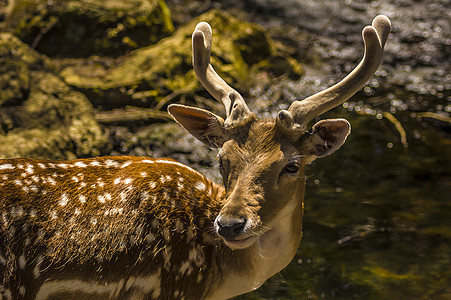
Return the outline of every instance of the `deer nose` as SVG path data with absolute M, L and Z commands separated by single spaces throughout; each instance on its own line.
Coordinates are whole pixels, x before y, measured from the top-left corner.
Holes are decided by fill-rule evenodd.
M 215 222 L 216 223 L 217 233 L 221 236 L 227 239 L 232 239 L 230 240 L 236 239 L 239 235 L 243 233 L 247 220 L 243 218 L 230 217 L 226 217 L 218 216 Z

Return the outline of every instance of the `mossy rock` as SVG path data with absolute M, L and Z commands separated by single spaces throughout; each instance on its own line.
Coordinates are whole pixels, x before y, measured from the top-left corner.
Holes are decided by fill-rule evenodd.
M 285 72 L 291 72 L 300 77 L 303 69 L 292 59 L 283 53 L 279 53 L 275 44 L 262 27 L 245 22 L 217 10 L 211 10 L 179 28 L 172 36 L 161 41 L 155 45 L 136 50 L 112 67 L 108 67 L 97 61 L 81 61 L 73 63 L 64 69 L 61 74 L 68 83 L 85 93 L 94 105 L 106 108 L 119 107 L 125 105 L 131 105 L 162 108 L 171 100 L 180 100 L 181 94 L 188 102 L 193 100 L 195 94 L 201 93 L 209 98 L 199 84 L 192 67 L 191 40 L 191 35 L 197 23 L 201 21 L 205 21 L 211 24 L 213 30 L 212 53 L 211 62 L 220 76 L 246 96 L 249 90 L 255 83 L 258 73 L 274 70 L 281 74 L 280 66 L 284 66 Z M 273 62 L 278 64 L 274 67 Z
M 86 57 L 94 54 L 101 55 L 119 56 L 128 51 L 155 43 L 159 40 L 171 34 L 174 30 L 168 8 L 163 0 L 111 0 L 107 1 L 101 0 L 55 0 L 51 1 L 37 0 L 16 0 L 17 4 L 8 19 L 9 25 L 17 36 L 43 53 L 50 56 Z
M 0 158 L 23 157 L 31 157 L 65 159 L 88 156 L 100 155 L 107 144 L 107 139 L 102 129 L 95 120 L 92 106 L 85 96 L 69 87 L 59 76 L 55 75 L 56 69 L 48 58 L 41 55 L 12 35 L 4 32 L 0 36 L 0 62 L 6 62 L 11 71 L 2 74 L 2 90 L 0 94 Z M 16 84 L 9 84 L 12 80 Z M 6 65 L 2 64 L 2 68 Z

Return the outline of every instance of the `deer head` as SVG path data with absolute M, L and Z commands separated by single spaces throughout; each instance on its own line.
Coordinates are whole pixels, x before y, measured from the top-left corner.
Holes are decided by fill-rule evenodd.
M 220 212 L 215 221 L 215 229 L 218 235 L 222 237 L 226 245 L 233 249 L 247 248 L 270 232 L 276 230 L 283 220 L 294 210 L 302 210 L 305 185 L 304 169 L 306 165 L 314 160 L 331 154 L 341 147 L 350 132 L 350 123 L 344 119 L 331 119 L 319 121 L 308 130 L 309 121 L 344 102 L 357 92 L 372 76 L 379 66 L 382 58 L 383 49 L 391 28 L 390 20 L 385 16 L 380 15 L 373 20 L 372 25 L 364 28 L 362 32 L 364 44 L 364 56 L 355 69 L 340 82 L 325 90 L 303 100 L 293 102 L 287 110 L 281 110 L 275 119 L 260 120 L 250 111 L 241 95 L 227 84 L 215 71 L 210 63 L 212 31 L 208 23 L 202 22 L 197 25 L 192 37 L 193 45 L 193 64 L 198 79 L 213 97 L 224 104 L 226 115 L 225 119 L 207 110 L 175 104 L 168 106 L 169 113 L 190 133 L 209 147 L 220 148 L 219 155 L 220 170 L 226 191 L 226 195 Z

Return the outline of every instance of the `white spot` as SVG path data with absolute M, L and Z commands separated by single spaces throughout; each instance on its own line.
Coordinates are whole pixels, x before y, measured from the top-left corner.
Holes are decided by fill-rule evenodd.
M 34 168 L 33 170 L 34 166 L 33 165 L 27 164 L 27 167 L 25 171 L 30 174 L 34 173 Z
M 80 215 L 81 211 L 79 208 L 76 208 L 74 212 L 75 215 Z
M 57 164 L 57 166 L 64 169 L 68 168 L 68 165 L 64 163 L 59 163 L 61 164 Z
M 12 169 L 16 169 L 15 168 L 12 164 L 3 164 L 1 165 L 0 166 L 0 170 Z
M 31 179 L 36 183 L 40 182 L 39 181 L 39 177 L 35 175 L 31 176 Z
M 6 175 L 2 175 L 2 179 L 5 180 L 9 179 L 8 178 L 8 176 Z
M 130 165 L 131 163 L 132 165 L 132 161 L 128 161 L 124 163 L 121 167 L 122 168 L 124 168 Z
M 132 178 L 128 178 L 124 180 L 124 184 L 131 184 L 133 180 Z
M 108 167 L 118 167 L 119 165 L 119 163 L 113 160 L 109 159 L 108 159 L 106 160 L 105 161 L 105 166 Z
M 22 186 L 23 184 L 21 180 L 17 179 L 15 179 L 14 182 L 17 186 Z
M 89 163 L 91 164 L 89 165 L 94 166 L 100 166 L 101 165 L 100 162 L 99 162 L 95 160 Z
M 86 201 L 86 196 L 82 195 L 79 195 L 79 200 L 81 203 L 85 203 Z
M 57 218 L 57 214 L 56 211 L 52 211 L 51 210 L 50 215 L 52 219 L 56 219 Z
M 97 197 L 99 202 L 101 203 L 105 203 L 106 201 L 105 195 L 100 195 Z
M 170 199 L 170 197 L 167 191 L 166 190 L 163 194 L 163 198 L 165 201 L 169 201 Z
M 95 225 L 97 224 L 97 218 L 92 218 L 91 221 L 92 224 Z
M 107 200 L 111 200 L 112 198 L 111 194 L 110 193 L 106 193 L 105 195 L 105 199 Z
M 119 184 L 121 181 L 121 179 L 119 178 L 117 178 L 114 180 L 114 184 Z
M 149 184 L 150 189 L 155 189 L 157 185 L 158 184 L 154 181 L 150 181 Z
M 149 200 L 150 196 L 148 192 L 146 191 L 145 191 L 141 193 L 141 198 L 144 202 L 145 201 Z
M 74 166 L 82 168 L 84 168 L 88 166 L 82 161 L 76 161 L 78 162 L 74 163 Z
M 204 191 L 206 189 L 206 185 L 202 182 L 198 181 L 200 182 L 198 182 L 195 184 L 195 188 L 201 191 Z
M 42 169 L 46 169 L 47 167 L 42 163 L 38 163 L 37 165 Z
M 125 202 L 127 199 L 127 193 L 124 191 L 122 191 L 119 196 L 121 202 Z
M 177 187 L 179 191 L 182 191 L 184 188 L 184 184 L 180 183 L 182 182 L 177 181 Z
M 24 255 L 23 254 L 19 257 L 18 261 L 18 265 L 20 269 L 24 269 L 26 264 L 26 259 Z
M 38 186 L 34 185 L 30 185 L 30 189 L 32 192 L 37 193 L 39 190 Z
M 14 217 L 20 217 L 24 214 L 22 213 L 24 212 L 22 207 L 20 206 L 18 207 L 12 207 L 11 210 L 11 216 Z
M 52 185 L 56 185 L 56 183 L 54 179 L 49 176 L 47 179 L 48 182 Z
M 183 182 L 185 178 L 184 177 L 180 177 L 177 179 L 181 182 Z
M 22 169 L 25 167 L 21 164 L 19 164 L 18 163 L 17 168 Z
M 75 176 L 72 176 L 72 180 L 75 182 L 79 182 L 79 178 Z
M 142 172 L 139 174 L 143 177 L 146 177 L 147 176 L 147 172 Z
M 104 214 L 105 216 L 110 215 L 114 215 L 122 213 L 123 208 L 122 210 L 122 208 L 117 209 L 119 208 L 111 208 L 113 209 L 106 210 Z
M 64 206 L 67 205 L 67 204 L 69 200 L 69 198 L 67 194 L 65 193 L 64 192 L 61 196 L 59 203 L 60 206 Z
M 8 217 L 6 212 L 3 212 L 2 215 L 3 222 L 6 227 L 8 224 Z
M 30 217 L 32 217 L 32 218 L 36 217 L 36 210 L 33 208 L 32 208 L 29 213 Z

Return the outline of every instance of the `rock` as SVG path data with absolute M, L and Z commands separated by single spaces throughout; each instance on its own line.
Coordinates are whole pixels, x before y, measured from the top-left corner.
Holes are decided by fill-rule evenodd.
M 2 79 L 1 83 L 0 104 L 0 158 L 25 157 L 31 157 L 65 159 L 99 155 L 107 144 L 107 138 L 99 124 L 95 121 L 92 106 L 84 95 L 72 89 L 56 74 L 57 70 L 52 62 L 46 57 L 38 53 L 9 33 L 1 33 L 0 38 L 0 75 Z
M 14 34 L 39 51 L 50 56 L 86 57 L 94 54 L 101 55 L 119 56 L 130 50 L 153 44 L 162 38 L 171 34 L 174 30 L 168 8 L 163 0 L 111 0 L 107 1 L 99 0 L 58 0 L 52 1 L 34 0 L 17 0 L 12 2 L 16 3 L 15 8 L 10 8 L 9 25 Z
M 249 90 L 256 82 L 257 74 L 264 72 L 273 72 L 278 75 L 289 72 L 299 79 L 303 71 L 299 64 L 287 55 L 278 50 L 277 46 L 260 26 L 241 21 L 229 15 L 216 10 L 211 10 L 179 28 L 172 36 L 161 41 L 155 45 L 136 50 L 111 67 L 98 59 L 71 61 L 63 70 L 61 74 L 67 83 L 84 92 L 95 106 L 106 108 L 112 108 L 127 105 L 162 108 L 172 101 L 184 100 L 194 103 L 194 95 L 199 94 L 211 99 L 198 82 L 193 71 L 191 60 L 191 35 L 197 23 L 201 21 L 206 21 L 210 23 L 213 29 L 212 63 L 217 71 L 227 82 L 240 91 L 243 95 L 247 95 Z M 197 97 L 195 105 L 202 105 Z

